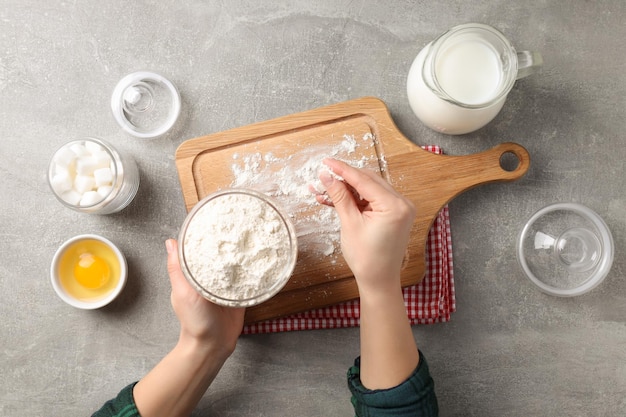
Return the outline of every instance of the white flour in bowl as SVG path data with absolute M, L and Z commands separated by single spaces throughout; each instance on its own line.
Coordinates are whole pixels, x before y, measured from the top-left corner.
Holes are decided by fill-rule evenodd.
M 206 290 L 220 298 L 231 300 L 246 300 L 265 294 L 285 274 L 285 269 L 290 262 L 291 250 L 291 243 L 288 229 L 278 212 L 269 204 L 254 196 L 238 193 L 221 195 L 207 202 L 197 211 L 188 224 L 184 237 L 184 256 L 187 267 L 196 282 Z

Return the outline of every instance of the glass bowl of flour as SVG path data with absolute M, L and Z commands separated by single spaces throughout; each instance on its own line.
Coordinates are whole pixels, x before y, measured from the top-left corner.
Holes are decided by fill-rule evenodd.
M 262 193 L 248 189 L 229 189 L 213 193 L 198 202 L 189 213 L 182 226 L 179 238 L 179 254 L 182 271 L 189 282 L 203 297 L 217 304 L 232 307 L 246 307 L 259 304 L 269 299 L 281 290 L 288 281 L 294 269 L 297 257 L 297 239 L 293 223 L 275 202 Z

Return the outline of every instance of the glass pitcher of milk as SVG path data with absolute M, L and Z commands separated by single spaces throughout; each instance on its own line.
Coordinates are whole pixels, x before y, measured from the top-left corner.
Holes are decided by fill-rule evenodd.
M 537 52 L 517 52 L 501 32 L 488 25 L 472 23 L 457 26 L 449 30 L 427 45 L 416 57 L 409 71 L 407 83 L 407 93 L 411 108 L 421 121 L 429 127 L 440 132 L 453 135 L 469 133 L 483 127 L 497 115 L 516 80 L 527 76 L 537 71 L 542 65 L 541 55 Z

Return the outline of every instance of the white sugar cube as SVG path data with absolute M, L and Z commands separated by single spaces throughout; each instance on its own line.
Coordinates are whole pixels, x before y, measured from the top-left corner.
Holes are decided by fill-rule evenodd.
M 90 141 L 85 141 L 85 146 L 86 148 L 92 155 L 97 153 L 100 152 L 104 151 L 103 147 L 101 146 L 97 143 Z
M 97 189 L 98 195 L 99 193 L 102 197 L 103 198 L 107 197 L 111 192 L 112 190 L 112 186 L 108 185 L 103 185 L 105 186 L 99 186 Z
M 95 179 L 91 176 L 81 175 L 77 175 L 74 181 L 74 187 L 76 191 L 83 194 L 87 192 L 92 190 L 95 186 Z
M 53 158 L 56 164 L 67 167 L 76 159 L 76 154 L 72 150 L 67 147 L 63 147 L 56 152 Z
M 87 176 L 92 175 L 94 171 L 98 168 L 98 163 L 96 159 L 92 157 L 85 157 L 77 159 L 76 164 L 76 171 L 77 175 Z
M 107 168 L 111 166 L 112 161 L 108 153 L 104 151 L 100 152 L 97 152 L 93 154 L 92 153 L 92 157 L 95 162 L 97 168 Z
M 74 153 L 77 157 L 84 157 L 89 155 L 90 153 L 84 145 L 80 143 L 76 143 L 72 145 L 71 144 L 70 148 Z
M 94 178 L 96 186 L 99 187 L 105 185 L 109 185 L 112 183 L 113 177 L 110 167 L 96 169 L 93 173 Z
M 73 205 L 78 205 L 82 197 L 82 195 L 74 190 L 69 190 L 61 195 L 61 198 L 67 203 Z
M 72 189 L 73 183 L 72 179 L 67 171 L 61 172 L 55 174 L 52 178 L 50 182 L 52 187 L 55 192 L 59 195 L 63 194 L 63 193 Z
M 88 191 L 83 194 L 81 199 L 80 200 L 80 206 L 90 206 L 95 204 L 101 201 L 103 198 L 98 192 L 94 191 Z
M 74 163 L 73 163 L 68 166 L 55 163 L 54 166 L 54 173 L 55 175 L 59 174 L 66 175 L 73 179 L 75 175 L 75 167 Z

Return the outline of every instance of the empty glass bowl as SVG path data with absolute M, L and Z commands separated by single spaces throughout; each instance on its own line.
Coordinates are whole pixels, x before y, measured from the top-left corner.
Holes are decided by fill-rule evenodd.
M 611 268 L 614 255 L 614 245 L 611 233 L 606 224 L 599 215 L 587 207 L 576 203 L 559 203 L 545 207 L 534 214 L 528 221 L 520 234 L 517 246 L 517 254 L 520 265 L 528 277 L 541 291 L 554 296 L 569 297 L 580 295 L 590 291 L 603 281 Z

